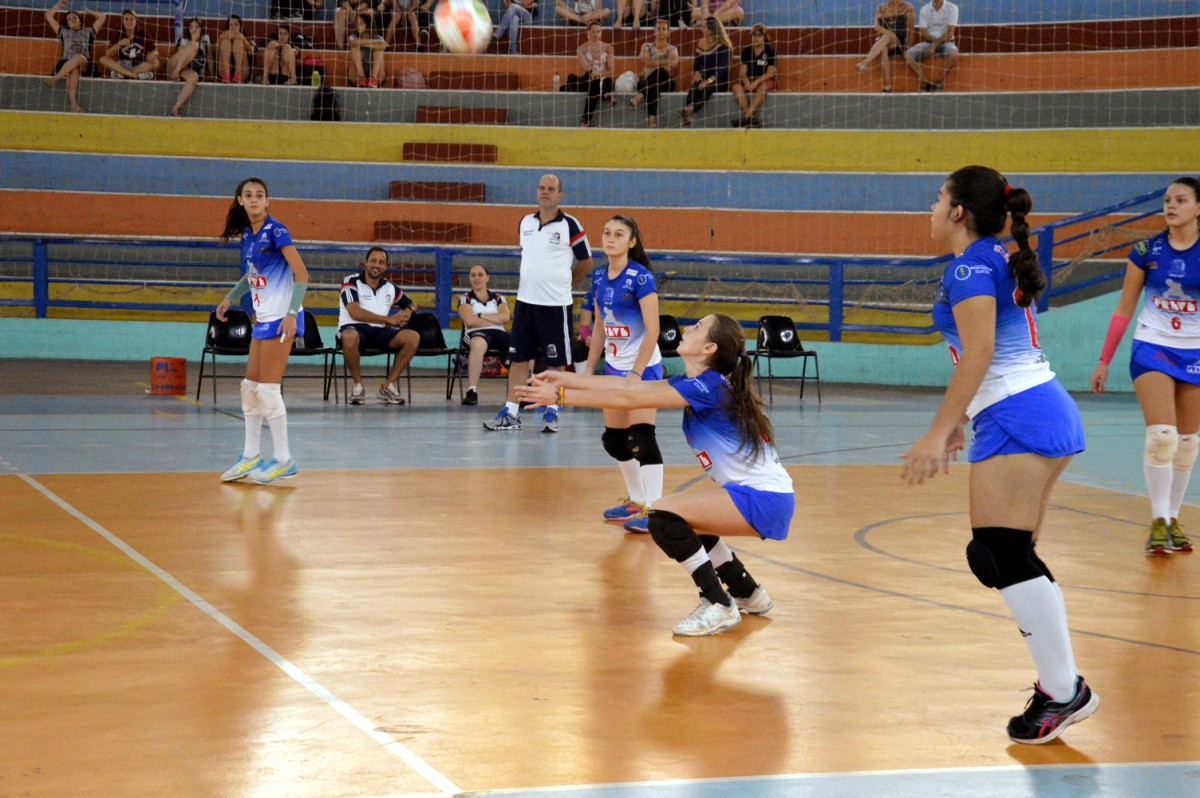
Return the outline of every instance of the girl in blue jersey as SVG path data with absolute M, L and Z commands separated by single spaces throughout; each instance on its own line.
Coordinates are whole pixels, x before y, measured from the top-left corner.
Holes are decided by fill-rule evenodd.
M 1148 556 L 1166 556 L 1171 552 L 1192 552 L 1193 544 L 1177 523 L 1180 509 L 1200 447 L 1200 276 L 1200 179 L 1182 177 L 1169 184 L 1163 199 L 1167 230 L 1136 245 L 1130 253 L 1120 299 L 1110 323 L 1098 366 L 1092 375 L 1091 386 L 1095 394 L 1103 393 L 1110 362 L 1127 328 L 1143 288 L 1145 292 L 1132 346 L 1131 377 L 1146 423 L 1143 470 L 1151 507 L 1151 523 L 1144 551 Z
M 752 385 L 751 364 L 740 323 L 726 316 L 709 314 L 687 329 L 678 349 L 686 373 L 663 381 L 630 380 L 626 377 L 550 371 L 534 376 L 529 385 L 518 388 L 519 399 L 539 407 L 557 403 L 605 409 L 683 408 L 683 431 L 701 466 L 711 477 L 716 486 L 663 497 L 649 513 L 649 533 L 659 547 L 688 571 L 700 591 L 701 601 L 695 610 L 672 629 L 677 636 L 712 635 L 740 623 L 740 613 L 765 614 L 774 606 L 766 592 L 749 574 L 721 536 L 748 536 L 779 540 L 786 539 L 795 507 L 792 482 L 774 447 L 772 426 Z
M 582 373 L 593 374 L 597 363 L 603 357 L 605 363 L 604 374 L 636 381 L 662 380 L 663 371 L 657 343 L 659 328 L 659 305 L 656 283 L 637 223 L 631 217 L 616 215 L 607 221 L 601 237 L 608 264 L 593 271 L 589 293 L 594 319 L 588 357 Z M 602 436 L 603 449 L 617 461 L 627 487 L 627 497 L 621 504 L 604 511 L 605 521 L 620 523 L 630 532 L 648 532 L 647 510 L 662 496 L 663 460 L 656 438 L 656 409 L 650 407 L 633 409 L 606 408 L 604 412 L 605 430 Z
M 287 228 L 268 215 L 268 192 L 263 180 L 251 177 L 240 182 L 227 215 L 222 237 L 225 241 L 238 235 L 241 240 L 241 261 L 246 273 L 216 308 L 216 317 L 224 322 L 228 309 L 248 291 L 252 293 L 255 317 L 246 375 L 241 384 L 241 398 L 246 424 L 244 451 L 235 464 L 220 476 L 223 481 L 246 479 L 263 484 L 296 476 L 297 470 L 288 446 L 286 411 L 281 393 L 281 382 L 294 339 L 304 335 L 302 300 L 308 284 L 308 273 Z M 274 459 L 264 462 L 260 455 L 261 428 L 264 417 L 268 422 L 274 446 Z
M 1053 485 L 1074 454 L 1084 450 L 1083 428 L 1077 408 L 1055 377 L 1041 351 L 1032 301 L 1047 283 L 1030 246 L 1027 216 L 1033 205 L 1028 191 L 1013 187 L 994 169 L 972 165 L 950 174 L 931 209 L 932 240 L 956 254 L 945 270 L 933 309 L 934 323 L 947 341 L 955 367 L 944 398 L 928 432 L 904 456 L 902 479 L 916 485 L 942 471 L 964 446 L 966 421 L 973 423 L 969 500 L 972 537 L 965 554 L 972 573 L 987 587 L 999 589 L 1034 659 L 1039 679 L 1023 714 L 1012 718 L 1006 731 L 1016 743 L 1045 743 L 1095 711 L 1100 701 L 1076 670 L 1061 590 L 1034 549 Z M 1011 256 L 998 239 L 1009 216 L 1018 251 Z

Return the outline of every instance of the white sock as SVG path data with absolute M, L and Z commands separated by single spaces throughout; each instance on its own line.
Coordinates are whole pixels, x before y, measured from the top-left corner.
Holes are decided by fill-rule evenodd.
M 477 385 L 470 385 L 467 390 L 470 391 L 476 391 L 477 393 Z
M 646 500 L 640 463 L 635 459 L 617 462 L 627 487 L 627 494 L 630 500 L 639 504 L 645 504 Z
M 1055 701 L 1062 702 L 1069 701 L 1074 695 L 1077 672 L 1070 641 L 1064 604 L 1058 587 L 1043 575 L 1002 589 L 1000 592 L 1023 636 L 1035 663 L 1041 688 Z
M 288 440 L 287 419 L 286 414 L 267 420 L 272 436 L 274 459 L 281 464 L 288 462 L 291 458 Z
M 259 388 L 260 401 L 271 432 L 273 445 L 273 457 L 280 464 L 288 462 L 291 458 L 288 440 L 286 408 L 283 401 L 280 384 L 261 384 Z
M 689 575 L 692 574 L 701 566 L 709 562 L 709 556 L 702 544 L 696 553 L 692 555 L 681 563 Z
M 506 402 L 506 409 L 509 415 L 515 418 L 519 417 L 520 413 L 519 402 Z
M 1164 517 L 1178 519 L 1182 503 L 1190 481 L 1192 469 L 1183 470 L 1173 470 L 1170 491 L 1169 515 Z
M 719 539 L 718 541 L 708 553 L 709 559 L 715 569 L 726 563 L 731 562 L 733 558 L 733 554 L 724 541 Z
M 645 504 L 651 507 L 663 494 L 663 463 L 641 466 L 641 475 L 644 487 Z
M 257 394 L 258 382 L 244 379 L 241 386 L 242 405 L 245 419 L 245 431 L 243 457 L 247 459 L 252 459 L 260 454 L 261 448 L 261 433 L 263 417 L 261 408 L 257 400 Z
M 1172 464 L 1158 465 L 1143 461 L 1143 467 L 1145 480 L 1151 508 L 1151 519 L 1162 518 L 1167 520 L 1170 516 L 1170 503 L 1174 470 Z

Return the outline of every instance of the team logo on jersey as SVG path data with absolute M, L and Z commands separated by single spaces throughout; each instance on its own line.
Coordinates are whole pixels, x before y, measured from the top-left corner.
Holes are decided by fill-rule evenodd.
M 1180 259 L 1173 259 L 1170 268 L 1169 273 L 1171 277 L 1177 277 L 1181 278 L 1185 276 L 1186 268 L 1186 264 L 1184 260 Z
M 546 357 L 549 359 L 557 359 L 557 348 L 555 344 L 549 344 L 546 348 Z
M 555 232 L 550 235 L 549 240 L 550 245 L 559 245 L 561 242 L 561 232 Z
M 1147 240 L 1144 240 L 1139 242 L 1134 246 L 1134 250 L 1136 253 L 1144 255 L 1149 251 L 1149 244 Z
M 262 289 L 267 287 L 267 277 L 263 275 L 253 274 L 247 276 L 250 287 L 258 289 Z
M 625 273 L 627 275 L 633 276 L 637 276 L 638 273 L 636 269 L 632 268 L 628 268 Z
M 711 468 L 713 464 L 711 458 L 705 449 L 695 453 L 702 468 L 707 471 Z
M 286 232 L 283 228 L 275 228 L 273 232 L 274 236 L 278 237 L 282 235 Z
M 971 275 L 971 268 L 964 264 L 961 264 L 955 268 L 954 275 L 956 279 L 961 281 L 968 279 Z
M 631 329 L 628 325 L 622 324 L 615 318 L 611 308 L 605 308 L 603 324 L 606 338 L 613 339 L 627 339 L 631 337 Z
M 259 238 L 259 243 L 266 244 L 264 243 L 269 243 L 269 236 L 267 232 L 263 231 Z
M 640 274 L 637 279 L 638 285 L 646 285 L 649 279 L 649 274 Z
M 1008 250 L 1000 244 L 995 244 L 997 245 L 993 245 L 993 251 L 1002 256 L 1006 262 L 1008 261 L 1010 256 Z
M 1193 299 L 1185 297 L 1181 298 L 1174 298 L 1167 296 L 1156 296 L 1152 296 L 1152 301 L 1156 309 L 1169 313 L 1182 314 L 1195 314 L 1197 311 L 1197 301 Z

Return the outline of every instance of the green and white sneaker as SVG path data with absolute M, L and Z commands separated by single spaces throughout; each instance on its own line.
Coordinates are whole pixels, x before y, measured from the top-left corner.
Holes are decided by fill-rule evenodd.
M 246 475 L 249 480 L 258 484 L 269 484 L 279 480 L 292 478 L 299 472 L 293 459 L 284 463 L 280 463 L 272 459 Z
M 261 457 L 257 456 L 252 458 L 248 458 L 241 456 L 233 466 L 221 474 L 220 479 L 224 482 L 230 482 L 242 479 L 263 464 Z
M 1167 522 L 1165 518 L 1155 518 L 1149 529 L 1149 534 L 1144 549 L 1146 556 L 1164 557 L 1169 555 L 1171 551 Z
M 1169 541 L 1169 547 L 1171 551 L 1178 552 L 1189 553 L 1193 551 L 1193 545 L 1190 539 L 1181 529 L 1176 518 L 1171 518 L 1167 527 L 1167 533 Z

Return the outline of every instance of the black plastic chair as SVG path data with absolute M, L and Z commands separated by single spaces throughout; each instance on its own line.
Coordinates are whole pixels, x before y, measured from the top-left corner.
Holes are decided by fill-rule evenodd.
M 329 378 L 331 382 L 336 381 L 337 361 L 340 356 L 342 363 L 342 387 L 345 400 L 348 404 L 350 397 L 350 388 L 348 383 L 350 376 L 348 368 L 346 364 L 340 335 L 336 340 L 330 365 Z M 386 357 L 384 379 L 391 370 L 396 350 L 388 349 L 377 349 L 365 347 L 360 344 L 359 351 L 360 362 L 362 358 Z M 335 387 L 335 401 L 341 401 L 337 396 L 337 392 Z
M 660 325 L 658 344 L 662 358 L 679 357 L 678 349 L 682 336 L 682 332 L 676 318 L 670 315 L 659 315 Z
M 756 381 L 761 396 L 761 383 L 760 358 L 766 358 L 768 367 L 768 380 L 769 402 L 773 404 L 773 376 L 772 360 L 776 358 L 794 359 L 798 358 L 802 359 L 802 369 L 800 377 L 778 377 L 782 380 L 800 380 L 800 399 L 803 400 L 805 383 L 812 378 L 816 383 L 819 404 L 821 399 L 818 355 L 815 351 L 804 349 L 792 319 L 785 316 L 764 316 L 760 318 L 756 351 L 752 353 Z M 815 377 L 811 378 L 807 376 L 807 363 L 810 358 L 814 361 Z
M 215 311 L 210 314 L 201 361 L 195 400 L 199 400 L 205 375 L 206 360 L 211 356 L 212 360 L 212 372 L 208 376 L 212 382 L 214 405 L 217 397 L 217 379 L 222 378 L 231 378 L 243 379 L 245 374 L 217 376 L 217 356 L 240 357 L 248 357 L 252 336 L 252 326 L 248 314 L 241 310 L 231 308 L 226 311 L 226 321 L 222 322 L 217 317 Z
M 322 357 L 322 371 L 321 375 L 324 400 L 328 400 L 331 386 L 335 394 L 335 403 L 337 399 L 337 389 L 334 377 L 333 364 L 335 353 L 334 348 L 326 346 L 323 341 L 315 316 L 308 310 L 304 310 L 304 337 L 294 339 L 290 357 Z M 301 376 L 292 376 L 292 379 L 304 378 Z
M 448 400 L 451 396 L 451 384 L 453 377 L 453 362 L 459 350 L 457 347 L 450 347 L 446 344 L 441 324 L 436 315 L 426 312 L 413 313 L 405 329 L 416 331 L 420 337 L 420 342 L 414 357 L 433 357 L 442 356 L 446 357 L 445 382 L 446 389 L 445 395 Z M 407 386 L 407 400 L 411 404 L 412 369 L 411 362 L 405 370 Z
M 467 364 L 470 349 L 468 340 L 464 334 L 452 360 L 452 371 L 447 390 L 447 399 L 452 398 L 454 385 L 457 381 L 461 401 L 464 397 L 464 383 L 468 373 Z M 493 349 L 489 346 L 485 353 L 484 357 L 496 357 L 504 361 L 509 353 L 505 350 Z

